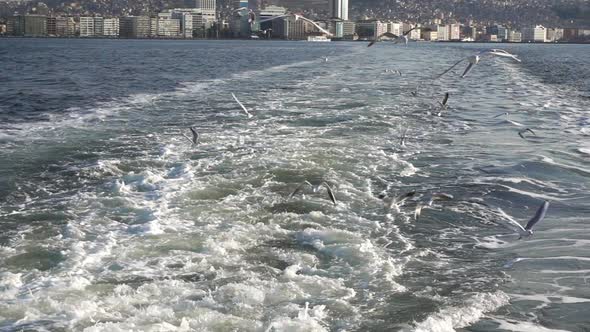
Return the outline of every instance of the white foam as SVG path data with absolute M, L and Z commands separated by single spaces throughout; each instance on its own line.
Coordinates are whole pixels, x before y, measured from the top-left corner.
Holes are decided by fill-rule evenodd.
M 467 299 L 463 305 L 447 307 L 434 314 L 430 315 L 427 319 L 417 324 L 416 323 L 415 332 L 452 332 L 456 329 L 466 327 L 478 321 L 485 313 L 494 311 L 503 306 L 509 304 L 509 296 L 499 290 L 494 293 L 479 293 Z

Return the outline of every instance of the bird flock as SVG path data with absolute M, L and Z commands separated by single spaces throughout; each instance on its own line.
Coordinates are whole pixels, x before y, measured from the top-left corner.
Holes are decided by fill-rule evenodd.
M 432 208 L 437 201 L 441 202 L 454 200 L 454 196 L 448 193 L 436 192 L 418 195 L 416 191 L 409 192 L 390 197 L 383 192 L 376 197 L 383 202 L 385 210 L 388 211 L 395 207 L 399 209 L 406 201 L 417 197 L 415 201 L 414 219 L 418 220 L 425 209 Z M 503 219 L 507 227 L 518 233 L 519 239 L 532 235 L 534 226 L 544 218 L 549 206 L 549 201 L 543 201 L 533 217 L 523 226 L 499 208 L 497 216 Z M 464 61 L 468 63 L 460 77 L 464 78 L 483 58 L 496 56 L 511 59 L 520 63 L 521 61 L 517 56 L 501 49 L 487 49 L 459 60 L 446 70 L 433 79 L 438 79 L 447 74 Z M 292 191 L 287 200 L 291 199 L 299 193 L 303 193 L 306 188 L 311 189 L 311 193 L 317 193 L 324 187 L 328 197 L 334 206 L 337 206 L 338 202 L 334 191 L 328 182 L 324 181 L 314 184 L 305 179 Z M 368 44 L 368 48 L 383 40 L 392 40 L 396 43 L 408 43 L 408 34 L 416 28 L 412 28 L 400 36 L 387 32 L 382 34 Z M 440 117 L 443 111 L 447 110 L 450 94 L 446 92 L 442 101 L 438 101 L 438 110 L 435 114 Z M 189 127 L 192 137 L 182 133 L 184 137 L 188 139 L 193 146 L 199 144 L 199 134 L 195 127 Z M 240 107 L 249 120 L 253 115 L 235 95 L 231 93 L 232 98 Z M 527 133 L 537 136 L 531 128 L 525 128 L 517 132 L 519 136 L 525 140 Z M 406 128 L 403 132 L 399 142 L 401 149 L 406 146 L 408 129 Z M 521 127 L 521 124 L 508 120 L 509 112 L 504 112 L 493 117 L 506 116 L 506 120 Z M 401 71 L 397 69 L 385 69 L 385 73 L 393 73 L 402 77 Z M 418 96 L 417 89 L 411 92 L 412 96 Z M 326 56 L 324 62 L 329 61 Z M 484 203 L 478 203 L 486 206 Z

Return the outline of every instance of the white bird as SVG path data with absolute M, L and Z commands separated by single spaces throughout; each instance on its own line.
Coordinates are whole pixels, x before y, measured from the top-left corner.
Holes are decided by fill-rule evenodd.
M 237 98 L 234 93 L 231 93 L 235 101 L 239 104 L 246 114 L 248 118 L 251 118 L 252 116 L 247 109 Z
M 290 199 L 300 191 L 305 185 L 309 185 L 314 193 L 318 192 L 320 188 L 320 186 L 324 186 L 327 190 L 330 199 L 333 203 L 336 206 L 337 202 L 334 194 L 331 188 L 326 181 L 322 181 L 320 185 L 314 185 L 310 183 L 310 182 L 306 180 L 297 186 L 295 190 L 289 195 L 288 199 Z
M 407 133 L 409 129 L 407 127 L 402 134 L 402 136 L 400 140 L 400 145 L 401 147 L 405 147 L 406 137 L 407 139 Z
M 424 208 L 431 207 L 436 200 L 444 200 L 446 201 L 451 200 L 454 198 L 452 195 L 444 193 L 433 193 L 426 204 L 418 204 L 416 207 L 414 215 L 414 219 L 416 220 L 420 217 L 421 213 Z
M 189 127 L 190 131 L 191 129 L 192 136 L 192 140 L 190 137 L 183 133 L 181 134 L 185 137 L 193 144 L 195 145 L 198 144 L 199 136 L 198 132 L 196 131 L 194 127 Z
M 416 26 L 406 31 L 400 36 L 394 34 L 390 32 L 386 32 L 380 35 L 374 40 L 369 43 L 367 47 L 370 47 L 376 43 L 384 39 L 387 40 L 392 39 L 395 43 L 399 43 L 403 41 L 406 46 L 408 43 L 408 36 L 410 32 L 418 28 L 422 28 L 421 29 L 426 32 L 431 30 L 433 29 L 422 27 L 421 27 Z
M 509 115 L 509 112 L 503 112 L 505 113 L 501 113 L 494 116 L 493 118 L 497 118 L 501 116 L 506 116 L 507 119 Z
M 519 223 L 498 207 L 498 213 L 505 218 L 508 224 L 503 224 L 507 227 L 514 230 L 519 233 L 520 237 L 519 238 L 531 236 L 533 233 L 532 227 L 540 221 L 544 219 L 549 206 L 549 202 L 545 200 L 537 210 L 535 214 L 528 222 L 524 228 L 520 223 Z
M 387 211 L 391 210 L 391 209 L 394 205 L 399 206 L 405 201 L 409 198 L 413 197 L 416 193 L 416 191 L 410 191 L 410 192 L 392 197 L 389 197 L 385 194 L 381 194 L 377 197 L 383 200 L 385 209 Z
M 521 62 L 521 60 L 517 58 L 517 56 L 510 53 L 504 50 L 498 49 L 488 49 L 467 57 L 460 60 L 454 64 L 449 68 L 435 78 L 439 78 L 450 71 L 456 66 L 464 61 L 468 61 L 469 63 L 465 70 L 461 76 L 463 79 L 467 74 L 473 67 L 475 65 L 479 63 L 483 57 L 490 56 L 494 56 L 507 57 L 512 59 L 518 62 Z

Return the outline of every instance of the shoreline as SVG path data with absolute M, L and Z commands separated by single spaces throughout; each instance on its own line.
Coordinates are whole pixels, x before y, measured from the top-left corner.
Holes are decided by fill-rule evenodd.
M 106 37 L 90 37 L 68 36 L 14 36 L 0 35 L 0 39 L 43 39 L 94 40 L 145 40 L 156 41 L 160 40 L 165 41 L 233 41 L 231 40 L 240 41 L 291 41 L 316 42 L 304 40 L 269 39 L 232 38 L 181 38 L 161 37 L 155 38 L 151 37 L 145 38 Z M 539 42 L 514 42 L 470 41 L 432 41 L 418 40 L 417 43 L 445 43 L 468 44 L 529 44 L 552 45 L 565 45 L 569 44 L 576 45 L 590 45 L 590 41 L 583 42 L 569 41 Z M 371 40 L 346 40 L 339 39 L 335 40 L 331 40 L 331 42 L 368 42 Z

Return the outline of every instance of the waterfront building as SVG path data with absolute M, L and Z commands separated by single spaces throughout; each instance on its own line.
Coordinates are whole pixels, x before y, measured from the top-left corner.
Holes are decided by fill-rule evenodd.
M 174 19 L 169 16 L 160 17 L 160 15 L 157 19 L 156 37 L 161 37 L 169 37 L 167 38 L 180 37 L 181 35 L 180 19 Z
M 460 24 L 452 24 L 448 25 L 448 40 L 457 41 L 458 41 L 461 39 L 460 34 Z
M 450 39 L 450 31 L 448 26 L 444 25 L 438 25 L 436 30 L 437 32 L 437 40 L 440 41 L 449 41 Z
M 403 24 L 398 22 L 387 22 L 387 32 L 392 33 L 398 36 L 401 36 L 403 33 Z
M 522 40 L 526 42 L 546 42 L 547 40 L 547 29 L 540 25 L 536 25 L 538 26 L 523 28 L 522 31 Z
M 42 15 L 20 15 L 8 17 L 7 22 L 7 34 L 17 36 L 28 36 L 32 37 L 47 36 L 47 17 Z
M 53 37 L 57 36 L 57 29 L 56 25 L 57 19 L 56 17 L 47 17 L 47 35 Z
M 76 36 L 76 31 L 78 30 L 77 25 L 73 17 L 55 17 L 55 35 L 61 37 L 72 37 Z
M 522 42 L 522 36 L 521 32 L 513 31 L 509 31 L 508 36 L 508 42 L 511 42 L 518 43 Z
M 118 37 L 119 35 L 119 18 L 107 18 L 109 19 L 104 19 L 103 24 L 103 35 L 107 37 Z
M 204 17 L 200 20 L 210 22 L 212 23 L 216 21 L 216 0 L 196 0 L 196 4 L 195 9 Z
M 352 40 L 355 38 L 356 34 L 355 35 L 356 27 L 356 23 L 353 21 L 342 21 L 342 28 L 343 38 L 346 39 Z
M 555 42 L 563 39 L 564 35 L 564 29 L 556 28 L 548 28 L 547 31 L 547 41 L 550 42 Z
M 378 20 L 363 20 L 355 22 L 356 32 L 359 38 L 363 40 L 373 40 L 385 32 L 387 32 L 387 24 L 383 23 Z
M 348 0 L 328 0 L 329 2 L 329 12 L 330 18 L 338 18 L 347 21 L 348 19 Z
M 150 36 L 150 22 L 150 17 L 144 16 L 126 16 L 120 18 L 119 21 L 120 37 L 129 38 L 146 38 Z
M 101 17 L 80 17 L 80 27 L 79 25 L 80 33 L 80 37 L 88 37 L 103 36 L 104 28 L 104 19 Z
M 438 36 L 438 32 L 436 30 L 434 31 L 426 31 L 422 32 L 421 38 L 424 40 L 431 41 L 436 41 Z

